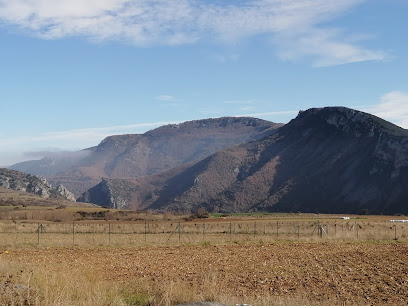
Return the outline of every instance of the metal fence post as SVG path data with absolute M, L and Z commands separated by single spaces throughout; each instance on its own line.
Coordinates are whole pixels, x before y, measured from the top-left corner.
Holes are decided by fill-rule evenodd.
M 203 224 L 203 239 L 205 236 L 205 221 Z
M 297 227 L 298 231 L 297 232 L 298 240 L 300 236 L 300 225 L 298 221 Z
M 181 238 L 181 226 L 179 221 L 178 226 L 178 230 L 179 242 L 180 244 Z

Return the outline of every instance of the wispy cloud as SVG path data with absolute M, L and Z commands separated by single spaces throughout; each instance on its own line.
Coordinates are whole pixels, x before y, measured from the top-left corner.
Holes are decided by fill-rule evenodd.
M 252 106 L 244 106 L 239 108 L 241 109 L 239 110 L 244 111 L 249 111 L 254 109 L 254 107 Z
M 156 100 L 165 101 L 169 101 L 174 102 L 172 101 L 177 101 L 179 100 L 175 97 L 170 95 L 160 95 L 155 98 Z
M 202 41 L 220 41 L 226 43 L 261 35 L 272 37 L 280 58 L 287 60 L 297 60 L 304 57 L 312 57 L 315 66 L 327 66 L 367 60 L 382 60 L 387 56 L 382 50 L 372 50 L 359 45 L 344 29 L 333 29 L 323 24 L 330 21 L 367 0 L 346 0 L 338 1 L 316 0 L 246 0 L 227 3 L 199 0 L 106 0 L 93 1 L 73 0 L 0 0 L 0 21 L 6 25 L 16 26 L 42 38 L 55 39 L 70 36 L 82 36 L 94 41 L 119 40 L 136 46 L 189 44 Z M 221 60 L 234 60 L 238 57 L 235 55 L 231 58 L 221 58 Z
M 224 101 L 224 103 L 229 104 L 252 104 L 256 103 L 256 99 L 249 99 L 245 100 L 228 100 Z
M 66 144 L 67 146 L 72 147 L 72 144 L 80 144 L 87 143 L 90 145 L 96 145 L 103 139 L 108 136 L 117 134 L 138 133 L 167 124 L 171 124 L 180 123 L 180 121 L 170 121 L 168 122 L 158 122 L 144 123 L 128 125 L 94 128 L 76 129 L 63 131 L 43 133 L 35 136 L 17 137 L 0 139 L 0 142 L 7 146 L 11 146 L 33 144 L 43 144 L 47 146 L 51 143 L 61 142 Z
M 375 115 L 379 117 L 394 123 L 395 124 L 408 130 L 408 94 L 400 91 L 392 91 L 381 96 L 379 102 L 375 105 L 363 108 L 361 110 Z
M 209 53 L 208 56 L 218 62 L 222 63 L 233 62 L 237 61 L 240 57 L 240 55 L 236 53 L 232 54 L 213 53 Z
M 292 115 L 296 116 L 299 112 L 299 110 L 289 110 L 285 111 L 280 111 L 268 112 L 250 113 L 243 115 L 240 116 L 258 117 L 264 117 L 280 115 Z
M 77 129 L 54 132 L 48 132 L 40 134 L 20 137 L 16 136 L 11 138 L 4 136 L 0 137 L 0 143 L 9 150 L 0 153 L 0 166 L 8 166 L 28 159 L 39 158 L 46 156 L 50 156 L 54 157 L 64 155 L 75 156 L 67 151 L 79 150 L 97 145 L 101 141 L 108 136 L 120 134 L 129 134 L 142 133 L 146 131 L 163 125 L 180 123 L 180 121 L 168 121 L 164 122 L 155 122 L 106 127 Z
M 89 155 L 91 152 L 90 150 L 85 150 L 71 151 L 61 150 L 57 148 L 52 149 L 54 150 L 38 151 L 29 151 L 23 152 L 23 156 L 26 158 L 35 159 L 39 159 L 44 157 L 48 157 L 56 159 L 80 159 L 85 157 Z
M 372 60 L 380 61 L 386 59 L 387 55 L 384 51 L 370 50 L 355 44 L 351 38 L 349 41 L 343 31 L 330 29 L 306 29 L 308 30 L 288 34 L 278 35 L 275 41 L 278 49 L 278 54 L 281 59 L 291 61 L 295 61 L 304 57 L 308 57 L 312 58 L 313 65 L 317 67 L 341 65 L 342 64 Z
M 199 110 L 199 114 L 200 113 L 205 116 L 218 116 L 223 114 L 224 112 L 225 111 L 221 108 L 215 107 L 210 107 L 203 109 Z
M 260 112 L 254 112 L 250 113 L 250 112 L 242 114 L 242 113 L 235 115 L 236 116 L 250 117 L 259 118 L 273 122 L 286 123 L 293 119 L 298 115 L 299 111 L 300 110 L 284 110 L 286 111 L 282 111 Z

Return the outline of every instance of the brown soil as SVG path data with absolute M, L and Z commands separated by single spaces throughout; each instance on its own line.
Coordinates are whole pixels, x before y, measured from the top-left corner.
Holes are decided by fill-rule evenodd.
M 73 248 L 31 249 L 2 252 L 0 262 L 18 263 L 49 270 L 62 271 L 66 269 L 93 269 L 96 277 L 101 277 L 106 280 L 124 282 L 134 279 L 143 279 L 153 287 L 172 282 L 189 290 L 203 290 L 203 286 L 208 285 L 208 280 L 226 295 L 251 297 L 272 296 L 283 298 L 300 298 L 311 303 L 316 302 L 334 304 L 406 305 L 408 298 L 408 244 L 354 243 L 279 243 L 267 245 L 258 244 L 203 246 L 152 247 L 144 248 L 99 248 L 91 249 Z

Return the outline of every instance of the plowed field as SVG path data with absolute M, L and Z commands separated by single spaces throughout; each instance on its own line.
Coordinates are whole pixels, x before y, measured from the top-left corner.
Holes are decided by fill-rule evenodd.
M 236 297 L 253 301 L 263 297 L 275 297 L 283 301 L 303 301 L 307 304 L 319 303 L 323 304 L 382 305 L 406 305 L 408 301 L 408 244 L 400 244 L 364 243 L 360 242 L 352 243 L 332 242 L 334 243 L 291 243 L 189 246 L 132 248 L 70 248 L 30 249 L 2 252 L 0 259 L 2 263 L 18 264 L 55 272 L 74 270 L 78 271 L 91 269 L 96 277 L 111 282 L 126 282 L 136 279 L 142 279 L 149 288 L 176 288 L 190 292 L 190 296 L 198 298 L 207 290 L 213 290 L 215 297 Z

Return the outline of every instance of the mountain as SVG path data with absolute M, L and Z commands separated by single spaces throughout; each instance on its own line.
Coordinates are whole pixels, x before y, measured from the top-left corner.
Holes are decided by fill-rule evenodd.
M 41 178 L 37 176 L 13 170 L 2 168 L 0 168 L 0 187 L 13 190 L 25 192 L 41 196 L 44 198 L 59 198 L 64 199 L 75 202 L 75 196 L 62 185 L 58 185 L 55 189 L 50 185 L 45 178 Z
M 52 184 L 62 184 L 78 195 L 100 182 L 102 178 L 117 179 L 132 179 L 161 172 L 186 163 L 197 161 L 225 148 L 253 140 L 257 140 L 274 133 L 283 124 L 278 124 L 259 119 L 247 117 L 224 117 L 220 118 L 190 121 L 179 124 L 172 124 L 160 127 L 142 134 L 120 135 L 107 137 L 98 146 L 82 151 L 84 156 L 76 160 L 63 158 L 57 159 L 48 157 L 38 161 L 32 161 L 13 165 L 11 169 L 29 169 L 31 173 L 44 173 L 44 168 L 51 174 L 47 177 Z M 76 158 L 81 155 L 77 153 Z
M 256 141 L 225 149 L 188 166 L 184 165 L 159 174 L 129 181 L 117 180 L 106 180 L 83 195 L 81 199 L 96 203 L 95 193 L 106 199 L 101 192 L 97 192 L 98 187 L 112 198 L 103 204 L 119 203 L 123 207 L 193 212 L 202 207 L 214 212 L 246 212 L 257 211 L 280 212 L 309 212 L 332 213 L 408 214 L 408 131 L 372 115 L 343 107 L 312 108 L 300 113 L 297 117 L 274 133 Z

